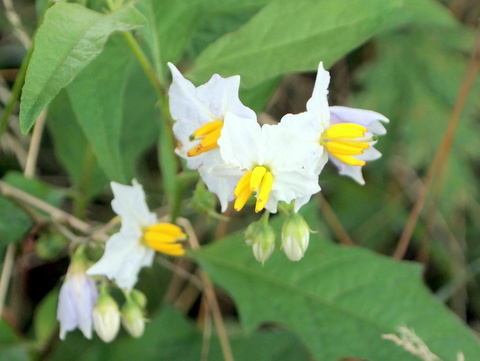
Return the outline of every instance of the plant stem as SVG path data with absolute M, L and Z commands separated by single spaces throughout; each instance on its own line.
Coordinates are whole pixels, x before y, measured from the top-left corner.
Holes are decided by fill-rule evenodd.
M 159 77 L 162 75 L 156 73 L 148 58 L 133 35 L 127 31 L 123 36 L 140 64 L 147 77 L 153 86 L 158 96 L 159 100 L 162 120 L 161 124 L 160 141 L 158 148 L 161 169 L 165 182 L 164 190 L 167 195 L 169 200 L 171 221 L 174 222 L 180 213 L 181 199 L 181 194 L 176 177 L 179 169 L 176 159 L 177 159 L 174 151 L 175 147 L 175 142 L 172 130 L 173 121 L 172 121 L 168 107 L 168 100 L 162 82 Z
M 75 197 L 74 208 L 74 216 L 80 219 L 84 219 L 85 213 L 89 198 L 89 190 L 92 180 L 94 170 L 95 158 L 94 153 L 92 147 L 88 145 L 84 156 L 83 165 L 82 169 L 83 169 L 79 187 L 80 188 L 77 197 Z
M 161 102 L 164 97 L 164 90 L 160 81 L 156 74 L 154 69 L 150 63 L 146 55 L 143 51 L 135 38 L 130 31 L 122 33 L 125 40 L 130 47 L 135 56 L 139 62 L 146 75 L 155 89 Z
M 344 245 L 351 246 L 355 245 L 344 228 L 340 221 L 331 207 L 327 201 L 319 191 L 315 196 L 318 200 L 320 208 L 327 222 L 340 243 Z
M 199 274 L 204 286 L 204 293 L 212 313 L 216 329 L 217 329 L 219 339 L 223 355 L 225 361 L 234 361 L 233 355 L 227 333 L 218 303 L 215 293 L 213 284 L 207 274 L 203 270 L 199 270 Z M 183 218 L 179 218 L 178 223 L 183 226 L 186 232 L 189 236 L 189 242 L 193 250 L 200 248 L 199 244 L 192 226 L 188 220 Z
M 64 222 L 68 224 L 72 227 L 85 234 L 91 234 L 92 228 L 89 224 L 82 221 L 68 213 L 49 204 L 40 199 L 39 199 L 8 184 L 3 181 L 0 181 L 0 194 L 8 198 L 13 198 L 30 205 L 49 214 L 54 219 L 59 222 Z

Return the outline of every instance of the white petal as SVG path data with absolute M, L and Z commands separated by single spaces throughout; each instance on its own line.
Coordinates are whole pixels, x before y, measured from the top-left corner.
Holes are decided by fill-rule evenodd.
M 112 207 L 115 212 L 122 217 L 122 231 L 135 232 L 139 232 L 140 227 L 150 225 L 156 223 L 157 219 L 156 215 L 150 212 L 145 200 L 145 194 L 141 185 L 133 179 L 132 186 L 124 185 L 115 182 L 111 182 L 112 190 L 114 194 L 114 198 L 112 201 Z
M 169 66 L 172 73 L 173 82 L 169 90 L 170 104 L 170 111 L 173 119 L 176 120 L 173 127 L 173 131 L 178 141 L 176 152 L 187 160 L 187 166 L 191 169 L 197 169 L 203 164 L 207 162 L 204 158 L 208 157 L 212 151 L 207 152 L 194 157 L 188 157 L 187 152 L 199 142 L 190 142 L 189 137 L 192 133 L 203 125 L 214 120 L 223 120 L 228 111 L 242 118 L 247 118 L 256 119 L 255 112 L 242 104 L 238 96 L 240 77 L 236 76 L 224 78 L 215 73 L 207 83 L 196 88 L 190 81 L 186 80 L 174 65 L 169 62 Z
M 330 113 L 328 107 L 328 101 L 327 97 L 328 93 L 328 88 L 330 80 L 330 73 L 323 68 L 323 64 L 324 63 L 320 62 L 314 87 L 312 97 L 308 100 L 307 105 L 307 111 L 313 113 L 317 118 L 320 123 L 325 126 L 328 126 L 329 124 Z
M 228 202 L 234 199 L 233 195 L 233 191 L 240 177 L 231 178 L 227 177 L 221 177 L 212 173 L 210 169 L 200 168 L 199 172 L 209 191 L 217 195 L 220 201 L 221 205 L 221 211 L 225 212 L 228 206 Z M 238 170 L 236 173 L 238 174 Z
M 154 254 L 153 250 L 141 244 L 139 238 L 133 239 L 131 235 L 126 235 L 121 232 L 114 235 L 107 241 L 104 254 L 100 260 L 86 271 L 88 275 L 104 275 L 110 279 L 115 281 L 119 287 L 131 290 L 137 281 L 139 272 L 142 267 L 152 265 Z
M 218 143 L 221 155 L 224 161 L 227 165 L 242 168 L 250 169 L 258 163 L 258 154 L 261 138 L 261 127 L 253 118 L 241 118 L 232 113 L 227 113 Z
M 255 112 L 241 103 L 238 93 L 239 93 L 240 75 L 224 78 L 217 74 L 214 74 L 208 82 L 198 87 L 196 94 L 200 102 L 207 104 L 210 111 L 216 119 L 224 119 L 226 113 L 229 112 L 244 118 L 256 118 Z
M 75 300 L 72 294 L 70 288 L 73 286 L 66 280 L 63 284 L 60 290 L 59 297 L 57 312 L 57 319 L 60 324 L 60 339 L 64 340 L 67 332 L 74 330 L 78 324 L 78 318 L 75 306 Z
M 317 176 L 310 172 L 300 171 L 284 171 L 274 174 L 274 181 L 271 193 L 269 199 L 265 208 L 274 213 L 277 211 L 277 205 L 279 201 L 284 201 L 288 203 L 295 200 L 297 203 L 297 198 L 300 205 L 307 198 L 321 190 L 320 189 Z
M 302 151 L 305 152 L 304 169 L 313 171 L 318 176 L 328 160 L 328 156 L 326 151 L 320 143 L 320 137 L 324 130 L 323 126 L 310 112 L 305 112 L 298 114 L 288 114 L 284 116 L 279 124 L 280 127 L 284 127 L 293 133 L 298 135 L 300 139 L 294 147 L 297 148 L 299 144 L 306 149 Z
M 366 184 L 365 183 L 362 173 L 362 166 L 355 166 L 344 163 L 332 156 L 328 158 L 336 165 L 339 170 L 339 174 L 342 175 L 348 176 L 355 180 L 357 182 L 362 185 Z
M 354 123 L 362 125 L 368 128 L 370 132 L 378 135 L 382 135 L 386 134 L 386 130 L 380 122 L 388 123 L 390 121 L 385 116 L 379 113 L 369 110 L 360 109 L 340 106 L 331 106 L 330 109 L 331 124 L 346 123 Z

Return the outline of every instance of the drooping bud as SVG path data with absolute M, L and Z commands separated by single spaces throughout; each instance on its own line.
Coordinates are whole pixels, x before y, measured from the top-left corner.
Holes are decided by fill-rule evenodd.
M 297 261 L 303 258 L 305 252 L 308 247 L 310 230 L 306 222 L 301 215 L 297 213 L 294 213 L 286 219 L 282 228 L 282 249 L 288 258 L 293 261 Z
M 111 342 L 116 336 L 119 330 L 120 324 L 120 314 L 118 306 L 115 300 L 110 296 L 106 290 L 102 290 L 100 297 L 98 299 L 93 311 L 93 318 L 95 331 L 102 340 L 107 343 Z
M 121 314 L 122 325 L 125 329 L 132 337 L 137 338 L 141 337 L 143 334 L 145 326 L 145 320 L 142 308 L 132 299 L 128 299 L 122 307 Z
M 246 244 L 252 246 L 253 252 L 255 257 L 257 261 L 264 263 L 271 255 L 275 247 L 275 233 L 273 229 L 263 217 L 260 221 L 250 224 L 245 233 Z
M 96 302 L 98 295 L 94 280 L 85 273 L 88 266 L 84 253 L 83 247 L 79 247 L 74 254 L 64 282 L 60 290 L 57 312 L 57 319 L 60 324 L 60 339 L 64 340 L 67 332 L 74 330 L 75 328 L 79 328 L 86 338 L 90 339 L 92 334 L 92 314 L 95 302 Z

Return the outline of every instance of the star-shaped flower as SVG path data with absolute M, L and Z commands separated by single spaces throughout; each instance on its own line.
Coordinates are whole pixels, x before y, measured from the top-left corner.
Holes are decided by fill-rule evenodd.
M 319 174 L 329 158 L 339 169 L 339 173 L 351 177 L 361 184 L 365 184 L 361 169 L 367 162 L 378 158 L 382 155 L 374 147 L 379 135 L 385 135 L 386 131 L 381 122 L 389 122 L 387 118 L 381 114 L 374 111 L 336 106 L 329 107 L 327 98 L 330 75 L 323 67 L 322 61 L 318 69 L 317 76 L 312 96 L 307 103 L 307 111 L 299 114 L 288 114 L 282 118 L 280 125 L 301 134 L 301 137 L 305 143 L 310 145 L 310 149 L 304 163 L 313 169 L 314 173 Z
M 174 120 L 173 132 L 178 141 L 176 150 L 177 154 L 186 159 L 188 168 L 198 170 L 200 174 L 210 191 L 218 195 L 221 201 L 222 211 L 226 210 L 228 203 L 232 198 L 231 192 L 232 184 L 226 179 L 213 176 L 208 170 L 213 166 L 223 163 L 218 146 L 218 141 L 221 136 L 225 117 L 227 113 L 234 114 L 241 123 L 257 123 L 255 112 L 241 103 L 238 96 L 240 76 L 234 76 L 225 79 L 215 73 L 208 82 L 200 86 L 196 87 L 182 75 L 174 65 L 169 63 L 173 81 L 169 90 L 169 102 L 171 115 Z
M 105 275 L 110 279 L 115 280 L 118 286 L 130 292 L 137 281 L 139 272 L 142 267 L 151 266 L 156 251 L 169 255 L 176 256 L 184 255 L 185 251 L 182 246 L 177 240 L 184 239 L 185 235 L 178 226 L 168 223 L 159 223 L 155 213 L 150 212 L 146 203 L 144 190 L 141 185 L 134 180 L 132 186 L 124 185 L 112 182 L 111 185 L 114 196 L 112 203 L 112 208 L 122 219 L 121 228 L 119 232 L 111 236 L 106 243 L 104 255 L 98 262 L 88 269 L 87 274 L 92 275 Z
M 313 172 L 304 169 L 305 150 L 300 139 L 296 137 L 288 129 L 274 125 L 265 125 L 261 127 L 258 123 L 242 122 L 233 114 L 229 114 L 225 117 L 222 136 L 219 140 L 220 151 L 225 164 L 212 168 L 212 173 L 218 176 L 230 177 L 236 181 L 234 192 L 235 201 L 234 208 L 240 211 L 251 197 L 257 196 L 255 211 L 259 212 L 265 208 L 271 212 L 276 212 L 279 200 L 289 203 L 295 200 L 295 210 L 299 209 L 312 195 L 320 190 L 317 177 Z

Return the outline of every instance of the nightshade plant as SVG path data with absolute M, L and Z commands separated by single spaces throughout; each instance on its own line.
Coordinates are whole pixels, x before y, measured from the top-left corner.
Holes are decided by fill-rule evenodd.
M 423 65 L 415 68 L 417 53 L 408 57 L 390 56 L 412 48 L 410 42 L 421 39 L 443 56 L 445 43 L 459 51 L 458 69 L 467 69 L 465 54 L 473 48 L 472 65 L 477 61 L 468 25 L 460 26 L 444 6 L 432 0 L 257 0 L 131 1 L 121 0 L 35 1 L 39 21 L 34 31 L 26 30 L 21 22 L 24 14 L 8 0 L 3 0 L 6 17 L 27 50 L 12 86 L 2 85 L 0 184 L 0 243 L 4 251 L 0 287 L 0 360 L 129 359 L 135 357 L 150 360 L 286 360 L 455 361 L 480 359 L 480 345 L 471 325 L 480 319 L 479 289 L 474 283 L 478 267 L 475 258 L 468 265 L 460 248 L 439 241 L 459 235 L 442 217 L 464 215 L 462 234 L 480 234 L 461 207 L 454 208 L 449 198 L 439 198 L 442 179 L 471 173 L 464 160 L 455 162 L 457 172 L 444 173 L 447 156 L 462 157 L 452 146 L 456 112 L 448 128 L 437 124 L 431 134 L 421 128 L 429 125 L 428 112 L 414 111 L 429 106 L 411 95 L 441 93 L 436 105 L 448 108 L 455 102 L 443 70 L 425 74 Z M 416 175 L 424 170 L 405 157 L 419 133 L 434 151 L 441 144 L 421 189 Z M 426 272 L 428 285 L 439 288 L 434 296 L 422 281 L 422 266 L 401 260 L 406 254 L 440 275 L 435 284 Z M 417 221 L 433 178 L 438 181 L 424 220 Z M 470 66 L 460 94 L 468 94 L 479 67 Z M 28 307 L 20 307 L 33 286 L 41 295 Z M 462 145 L 473 161 L 480 163 L 476 146 Z M 470 119 L 460 131 L 467 135 L 479 127 Z M 443 142 L 427 142 L 424 135 L 444 134 Z M 462 97 L 454 103 L 478 115 L 478 109 L 466 106 Z M 53 277 L 45 277 L 35 265 L 48 268 Z M 450 34 L 437 41 L 431 33 Z M 24 289 L 18 275 L 27 275 Z M 49 133 L 40 143 L 45 125 Z M 468 210 L 477 204 L 469 198 Z M 398 199 L 413 194 L 413 200 Z

